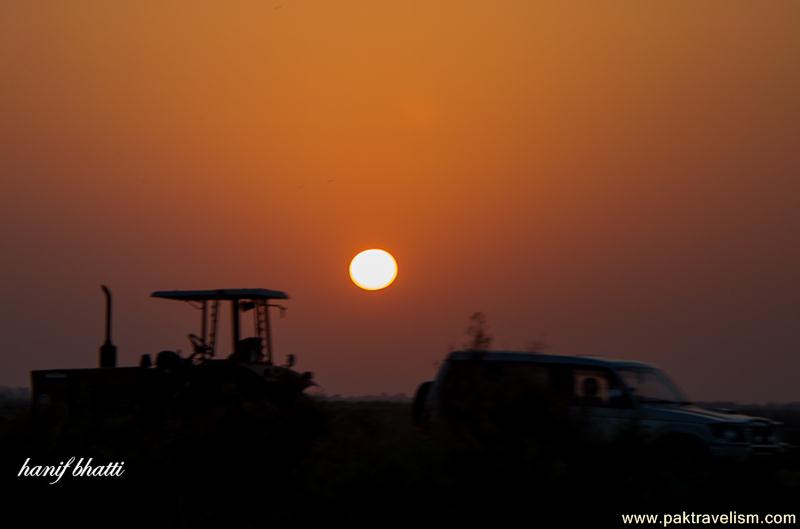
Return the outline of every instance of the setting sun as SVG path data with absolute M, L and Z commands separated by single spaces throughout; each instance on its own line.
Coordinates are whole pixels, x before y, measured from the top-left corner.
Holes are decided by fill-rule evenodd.
M 363 289 L 368 290 L 377 290 L 382 289 L 390 285 L 396 278 L 398 269 L 396 261 L 392 255 L 384 250 L 378 249 L 368 249 L 357 254 L 352 260 L 349 267 L 349 271 L 350 277 L 354 284 Z

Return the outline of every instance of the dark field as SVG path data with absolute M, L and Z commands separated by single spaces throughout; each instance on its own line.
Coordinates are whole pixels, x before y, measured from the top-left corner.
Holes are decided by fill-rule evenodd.
M 195 410 L 172 411 L 144 419 L 121 413 L 112 418 L 73 418 L 69 421 L 32 421 L 25 400 L 4 399 L 0 415 L 5 511 L 24 516 L 28 527 L 78 523 L 106 527 L 288 527 L 495 527 L 511 525 L 522 527 L 574 526 L 577 521 L 596 527 L 621 526 L 621 512 L 797 513 L 800 502 L 800 465 L 794 451 L 778 463 L 719 466 L 684 475 L 658 466 L 648 454 L 628 442 L 602 449 L 575 445 L 570 439 L 542 440 L 517 435 L 484 439 L 420 432 L 411 425 L 410 403 L 314 401 L 287 411 L 261 406 L 230 406 L 200 413 Z M 17 471 L 28 456 L 37 464 L 55 464 L 72 456 L 94 458 L 96 463 L 125 460 L 126 473 L 120 478 L 74 478 L 66 474 L 59 483 L 49 486 L 43 478 L 16 478 Z M 784 421 L 787 441 L 800 445 L 800 409 L 775 406 L 743 410 Z

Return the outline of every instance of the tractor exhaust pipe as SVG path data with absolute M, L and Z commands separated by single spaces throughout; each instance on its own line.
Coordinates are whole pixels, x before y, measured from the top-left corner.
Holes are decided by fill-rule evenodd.
M 112 303 L 111 293 L 109 289 L 106 285 L 100 285 L 105 295 L 106 299 L 105 337 L 105 342 L 101 345 L 100 349 L 99 368 L 114 368 L 117 364 L 117 349 L 111 340 Z

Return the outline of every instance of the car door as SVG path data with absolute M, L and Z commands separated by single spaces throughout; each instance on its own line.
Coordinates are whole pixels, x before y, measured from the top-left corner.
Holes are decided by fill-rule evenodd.
M 621 382 L 609 368 L 575 366 L 568 370 L 568 378 L 572 399 L 571 413 L 582 434 L 590 441 L 609 442 L 617 440 L 636 431 L 637 425 L 637 415 L 635 407 L 623 389 Z

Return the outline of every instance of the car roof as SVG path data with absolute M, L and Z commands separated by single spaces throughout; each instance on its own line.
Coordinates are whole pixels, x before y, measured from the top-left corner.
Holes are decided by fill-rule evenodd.
M 447 361 L 467 361 L 471 360 L 497 362 L 566 364 L 576 366 L 597 367 L 632 368 L 655 368 L 650 364 L 635 361 L 611 359 L 593 356 L 575 356 L 548 354 L 536 352 L 513 351 L 509 350 L 498 351 L 461 350 L 452 352 L 447 357 Z
M 180 290 L 158 291 L 152 293 L 150 297 L 186 301 L 221 300 L 248 300 L 271 299 L 288 299 L 289 296 L 285 292 L 260 288 L 247 288 L 243 289 L 227 289 L 205 290 Z

